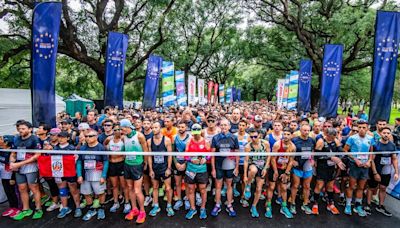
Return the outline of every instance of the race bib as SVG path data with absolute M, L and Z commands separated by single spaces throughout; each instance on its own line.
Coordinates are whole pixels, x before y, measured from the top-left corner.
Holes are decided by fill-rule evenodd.
M 90 170 L 94 170 L 96 167 L 96 160 L 84 160 L 84 169 Z
M 381 157 L 380 164 L 383 165 L 390 165 L 391 163 L 391 157 Z
M 303 155 L 302 154 L 301 159 L 311 159 L 311 156 L 309 155 Z
M 284 164 L 288 163 L 288 160 L 290 159 L 283 157 L 279 157 L 277 162 L 280 164 Z
M 154 163 L 159 164 L 165 163 L 164 162 L 164 156 L 162 156 L 156 155 L 158 156 L 154 156 Z
M 176 159 L 179 161 L 184 161 L 184 159 L 185 161 L 184 156 L 176 156 Z
M 54 178 L 56 183 L 62 183 L 62 181 L 61 177 L 56 177 Z
M 127 155 L 126 158 L 126 160 L 131 161 L 137 160 L 136 159 L 136 155 Z
M 17 160 L 22 161 L 26 159 L 26 152 L 17 152 Z
M 359 154 L 358 156 L 357 154 L 357 159 L 362 160 L 368 160 L 369 156 L 368 154 Z
M 336 163 L 331 160 L 327 160 L 327 165 L 330 166 L 334 166 Z
M 255 160 L 254 163 L 256 166 L 260 167 L 264 166 L 265 162 L 265 160 Z
M 191 180 L 195 180 L 194 179 L 196 175 L 196 173 L 187 171 L 185 171 L 185 173 Z

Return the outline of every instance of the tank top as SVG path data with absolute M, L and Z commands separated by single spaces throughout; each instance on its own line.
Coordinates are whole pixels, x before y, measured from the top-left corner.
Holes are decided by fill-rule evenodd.
M 178 134 L 177 136 L 176 134 L 175 138 L 175 142 L 174 140 L 175 147 L 178 152 L 185 152 L 186 146 L 187 143 L 190 136 L 188 133 L 184 139 L 181 139 Z M 177 161 L 182 164 L 185 162 L 183 156 L 176 156 Z
M 272 133 L 268 135 L 268 140 L 270 145 L 270 149 L 272 152 L 272 149 L 273 145 L 278 141 L 274 138 L 274 134 Z M 281 135 L 279 139 L 283 138 L 282 137 Z
M 326 152 L 327 154 L 328 155 L 320 156 L 315 156 L 315 157 L 317 161 L 317 165 L 320 166 L 327 168 L 334 168 L 335 166 L 335 162 L 333 162 L 330 158 L 329 153 L 338 151 L 338 148 L 335 141 L 329 142 L 327 142 L 325 138 L 322 138 L 324 142 L 324 145 L 322 149 L 321 148 L 321 152 Z
M 129 152 L 141 152 L 144 150 L 143 149 L 139 141 L 137 132 L 136 131 L 132 134 L 135 134 L 131 137 L 127 136 L 125 136 L 124 141 L 124 151 Z M 129 165 L 139 165 L 143 163 L 144 159 L 143 160 L 143 155 L 127 155 L 125 158 L 125 163 Z
M 259 169 L 263 169 L 265 165 L 266 157 L 266 156 L 259 155 L 257 156 L 252 156 L 250 157 L 251 161 L 251 165 L 252 164 L 256 165 Z M 264 144 L 264 140 L 261 140 L 260 143 L 260 147 L 261 148 L 257 149 L 254 148 L 252 143 L 250 144 L 251 150 L 251 152 L 262 153 L 266 153 L 265 145 Z
M 166 169 L 167 165 L 168 165 L 166 160 L 165 157 L 166 156 L 158 155 L 154 155 L 152 161 L 153 165 L 153 169 Z M 154 142 L 154 138 L 155 137 L 151 138 L 151 151 L 158 152 L 167 152 L 167 149 L 165 145 L 165 136 L 163 136 L 161 140 L 160 144 L 156 145 Z
M 289 161 L 289 157 L 287 156 L 278 156 L 276 160 L 277 166 L 278 169 L 282 170 L 286 169 L 286 167 Z M 280 146 L 277 152 L 278 152 L 282 153 L 287 152 L 284 147 L 283 140 L 280 141 Z
M 206 141 L 204 138 L 202 141 L 198 142 L 191 140 L 189 141 L 188 150 L 187 152 L 206 152 L 210 151 L 206 148 Z M 203 173 L 207 172 L 207 165 L 205 164 L 194 164 L 190 162 L 188 162 L 187 165 L 187 171 L 197 173 Z M 184 157 L 188 160 L 190 158 L 188 157 Z
M 245 147 L 248 142 L 249 134 L 247 133 L 246 132 L 242 140 L 238 140 L 239 142 L 239 152 L 244 152 Z M 240 156 L 239 165 L 243 165 L 244 164 L 244 160 L 245 156 Z M 239 138 L 239 134 L 238 132 L 233 135 L 235 135 Z
M 204 133 L 204 137 L 207 143 L 208 142 L 210 145 L 212 141 L 212 139 L 213 137 L 218 134 L 217 132 L 214 134 L 210 134 L 208 133 L 208 129 L 205 129 Z

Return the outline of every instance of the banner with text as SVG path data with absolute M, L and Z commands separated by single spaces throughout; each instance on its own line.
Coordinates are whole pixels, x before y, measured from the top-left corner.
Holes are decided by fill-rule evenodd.
M 185 93 L 185 76 L 183 71 L 175 71 L 175 75 L 176 89 L 177 102 L 178 106 L 187 106 L 187 97 Z

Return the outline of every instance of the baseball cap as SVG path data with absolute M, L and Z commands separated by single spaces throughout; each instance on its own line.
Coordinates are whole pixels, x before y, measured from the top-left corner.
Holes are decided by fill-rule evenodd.
M 197 134 L 201 134 L 201 131 L 202 127 L 198 124 L 193 124 L 191 128 L 191 132 L 193 135 Z
M 60 137 L 69 137 L 69 133 L 66 131 L 62 131 L 57 135 Z
M 90 129 L 90 126 L 86 123 L 80 123 L 78 127 L 78 130 L 85 130 Z
M 134 129 L 134 127 L 130 121 L 131 120 L 126 119 L 122 119 L 120 122 L 120 127 L 122 128 L 127 127 L 131 127 L 129 128 Z
M 63 123 L 71 124 L 72 123 L 71 119 L 64 119 L 60 122 Z
M 327 120 L 323 117 L 319 117 L 318 120 L 319 122 L 323 123 Z
M 257 122 L 261 122 L 262 121 L 262 117 L 258 115 L 257 114 L 254 118 L 255 121 Z
M 62 132 L 61 131 L 59 128 L 52 128 L 50 131 L 50 135 L 57 135 Z
M 368 121 L 361 119 L 357 121 L 357 124 L 368 124 Z
M 135 113 L 131 116 L 133 117 L 140 118 L 140 115 L 136 113 Z
M 14 136 L 12 135 L 4 135 L 3 138 L 4 143 L 8 146 L 12 147 L 14 143 Z

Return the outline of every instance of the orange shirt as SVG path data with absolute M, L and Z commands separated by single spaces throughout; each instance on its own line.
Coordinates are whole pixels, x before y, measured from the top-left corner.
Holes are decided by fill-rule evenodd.
M 177 135 L 178 131 L 179 130 L 175 127 L 172 127 L 171 130 L 168 131 L 166 128 L 162 128 L 161 130 L 161 134 L 165 136 L 166 137 L 168 137 L 171 141 L 172 144 L 173 142 L 173 140 L 176 135 Z

